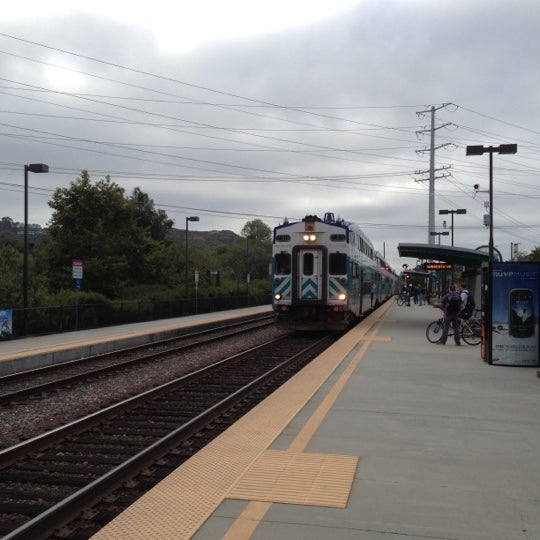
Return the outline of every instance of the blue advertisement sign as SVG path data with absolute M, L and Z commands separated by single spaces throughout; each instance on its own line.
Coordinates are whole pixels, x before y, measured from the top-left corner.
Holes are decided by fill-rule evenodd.
M 6 339 L 12 337 L 12 310 L 0 310 L 0 339 Z
M 493 268 L 492 307 L 492 364 L 508 365 L 535 366 L 539 364 L 539 293 L 540 263 L 513 262 L 511 263 L 495 263 Z

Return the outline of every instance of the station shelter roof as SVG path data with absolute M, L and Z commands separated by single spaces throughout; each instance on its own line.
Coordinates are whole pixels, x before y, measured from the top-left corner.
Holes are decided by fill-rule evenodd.
M 397 246 L 400 257 L 409 257 L 419 259 L 440 261 L 467 266 L 479 266 L 484 262 L 489 261 L 489 254 L 485 251 L 469 249 L 451 246 L 434 244 L 423 244 L 401 243 Z

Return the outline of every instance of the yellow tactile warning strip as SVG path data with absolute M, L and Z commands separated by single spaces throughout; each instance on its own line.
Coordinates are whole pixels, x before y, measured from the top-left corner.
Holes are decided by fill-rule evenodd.
M 370 328 L 374 328 L 372 334 L 368 336 L 366 332 L 356 336 L 357 341 L 363 343 L 352 357 L 343 373 L 334 384 L 318 407 L 291 443 L 288 452 L 302 452 L 310 441 L 326 415 L 331 408 L 368 348 L 370 343 L 376 341 L 386 341 L 390 338 L 375 338 L 378 330 L 386 320 L 382 315 Z M 222 540 L 240 540 L 249 539 L 272 505 L 272 501 L 251 501 L 239 516 L 224 536 Z M 383 316 L 391 306 L 387 305 L 382 314 Z
M 279 503 L 297 504 L 345 508 L 347 503 L 358 461 L 357 456 L 347 456 L 324 454 L 302 453 L 268 450 L 260 456 L 228 494 L 228 498 L 264 501 Z
M 380 327 L 380 320 L 392 306 L 393 302 L 387 302 L 383 307 L 368 317 L 313 361 L 303 370 L 185 463 L 95 535 L 92 540 L 145 540 L 149 538 L 175 540 L 191 538 L 229 493 L 238 480 L 259 458 L 340 364 L 355 348 L 373 327 Z M 288 450 L 300 454 L 333 403 L 346 381 L 342 375 L 339 380 L 326 397 L 312 417 L 316 419 L 307 423 Z M 248 504 L 248 512 L 243 514 L 243 519 L 262 518 L 272 503 L 258 502 Z M 368 337 L 351 361 L 358 359 L 367 348 L 372 340 Z M 229 531 L 228 538 L 241 538 L 234 532 Z M 354 368 L 348 366 L 349 376 Z

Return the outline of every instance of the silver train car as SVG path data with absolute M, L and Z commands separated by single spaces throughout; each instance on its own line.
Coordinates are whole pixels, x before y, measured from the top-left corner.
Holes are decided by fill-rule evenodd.
M 364 316 L 396 293 L 398 278 L 377 252 L 360 228 L 335 218 L 333 213 L 326 213 L 323 219 L 310 215 L 297 222 L 285 222 L 273 230 L 272 269 L 272 286 L 273 308 L 277 322 L 296 330 L 342 330 L 357 322 Z

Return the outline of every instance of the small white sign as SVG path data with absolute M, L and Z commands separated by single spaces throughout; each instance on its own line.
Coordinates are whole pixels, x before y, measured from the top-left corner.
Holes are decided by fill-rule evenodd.
M 74 260 L 72 263 L 72 275 L 73 279 L 82 279 L 83 277 L 83 262 L 79 260 Z

